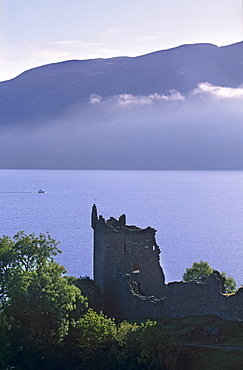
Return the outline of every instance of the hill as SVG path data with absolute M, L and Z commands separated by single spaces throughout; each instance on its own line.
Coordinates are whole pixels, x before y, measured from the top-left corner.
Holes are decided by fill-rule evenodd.
M 241 143 L 243 138 L 241 100 L 243 96 L 243 42 L 221 47 L 210 44 L 185 45 L 136 57 L 121 57 L 106 59 L 64 61 L 35 68 L 25 72 L 13 79 L 0 83 L 0 168 L 132 169 L 243 169 L 243 151 Z
M 44 117 L 62 112 L 68 106 L 79 103 L 83 104 L 87 103 L 89 96 L 94 93 L 104 97 L 121 94 L 146 95 L 157 93 L 167 94 L 171 90 L 176 90 L 184 94 L 189 92 L 201 82 L 206 82 L 220 86 L 237 87 L 243 83 L 243 42 L 224 47 L 220 47 L 210 44 L 183 45 L 172 49 L 160 51 L 137 57 L 125 57 L 105 59 L 83 60 L 75 60 L 51 64 L 32 69 L 23 73 L 14 79 L 0 83 L 0 103 L 1 121 L 23 120 Z

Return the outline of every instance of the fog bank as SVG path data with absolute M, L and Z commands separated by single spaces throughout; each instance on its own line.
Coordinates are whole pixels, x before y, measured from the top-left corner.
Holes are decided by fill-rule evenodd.
M 108 169 L 243 169 L 243 87 L 231 88 L 216 86 L 206 83 L 201 83 L 186 96 L 176 91 L 170 91 L 167 95 L 156 93 L 145 96 L 137 96 L 129 94 L 115 95 L 105 99 L 94 92 L 90 97 L 86 105 L 77 104 L 68 108 L 63 115 L 44 122 L 31 122 L 31 125 L 16 122 L 10 126 L 2 126 L 0 141 L 0 168 L 7 168 Z

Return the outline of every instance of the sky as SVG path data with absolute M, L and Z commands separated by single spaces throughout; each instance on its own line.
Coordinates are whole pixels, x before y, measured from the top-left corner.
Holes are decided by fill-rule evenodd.
M 242 0 L 202 0 L 201 2 L 193 0 L 101 0 L 0 0 L 0 81 L 11 79 L 26 70 L 45 64 L 67 60 L 78 59 L 106 58 L 120 56 L 136 56 L 185 44 L 202 43 L 212 43 L 220 46 L 227 45 L 242 41 L 243 33 Z

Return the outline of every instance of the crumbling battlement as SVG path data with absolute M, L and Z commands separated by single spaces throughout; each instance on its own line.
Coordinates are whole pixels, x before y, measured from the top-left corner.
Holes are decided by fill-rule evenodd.
M 130 275 L 118 274 L 117 278 L 114 285 L 114 289 L 116 302 L 116 315 L 123 320 L 142 319 L 158 319 L 168 317 L 181 317 L 193 315 L 199 316 L 211 314 L 216 315 L 224 319 L 242 321 L 243 319 L 243 288 L 239 289 L 236 294 L 229 295 L 225 295 L 215 288 L 220 288 L 220 281 L 217 281 L 217 277 L 213 274 L 203 283 L 191 282 L 177 282 L 169 283 L 166 290 L 166 295 L 160 299 L 153 296 L 147 297 L 141 295 L 135 292 L 133 288 L 133 283 Z
M 93 256 L 94 272 L 94 279 L 96 284 L 99 285 L 104 295 L 104 311 L 109 314 L 113 311 L 114 300 L 113 299 L 114 289 L 113 287 L 118 271 L 127 273 L 131 275 L 137 284 L 139 290 L 145 295 L 155 295 L 160 297 L 164 295 L 165 285 L 165 281 L 164 274 L 159 262 L 159 258 L 160 250 L 156 242 L 155 236 L 156 230 L 150 227 L 143 229 L 133 226 L 126 225 L 126 216 L 122 215 L 118 220 L 111 218 L 107 221 L 101 216 L 97 217 L 97 210 L 95 204 L 92 209 L 91 223 L 94 230 L 94 252 Z
M 213 314 L 228 320 L 243 320 L 243 288 L 239 289 L 237 293 L 229 296 L 224 294 L 224 278 L 216 271 L 200 283 L 194 282 L 173 282 L 166 284 L 164 274 L 159 262 L 160 250 L 155 238 L 156 230 L 150 227 L 143 229 L 133 226 L 126 225 L 126 216 L 122 215 L 118 220 L 112 217 L 106 221 L 102 216 L 97 217 L 97 208 L 93 204 L 91 221 L 94 232 L 94 282 L 99 285 L 104 295 L 104 312 L 109 315 L 118 316 L 122 319 L 157 319 L 167 317 L 181 317 L 191 315 L 202 315 Z

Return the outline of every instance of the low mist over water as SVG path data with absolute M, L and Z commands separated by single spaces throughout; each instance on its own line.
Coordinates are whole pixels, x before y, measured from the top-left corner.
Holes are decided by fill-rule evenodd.
M 0 168 L 96 169 L 243 169 L 243 148 L 242 144 L 243 134 L 243 112 L 242 108 L 243 96 L 243 88 L 230 88 L 214 86 L 206 83 L 202 83 L 188 95 L 184 95 L 172 90 L 168 95 L 158 94 L 139 96 L 128 94 L 122 94 L 105 98 L 96 94 L 91 95 L 86 104 L 70 106 L 63 114 L 44 121 L 16 122 L 1 127 L 0 148 Z

